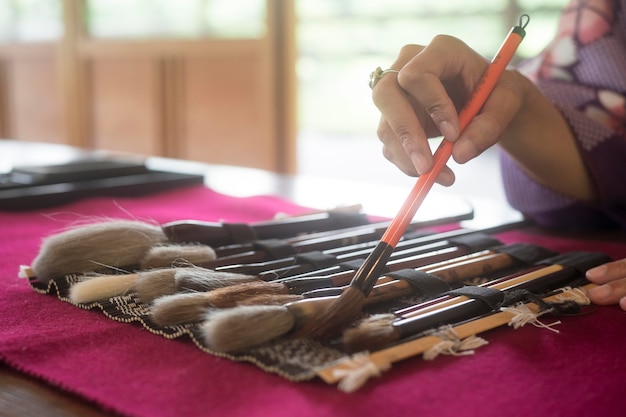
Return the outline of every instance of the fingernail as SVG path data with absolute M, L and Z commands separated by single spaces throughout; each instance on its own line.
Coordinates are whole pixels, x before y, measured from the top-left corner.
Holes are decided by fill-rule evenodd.
M 600 266 L 589 269 L 586 273 L 586 277 L 591 280 L 600 279 L 607 273 L 607 269 L 608 269 L 606 265 L 600 265 Z
M 602 285 L 593 288 L 589 290 L 588 295 L 592 298 L 598 300 L 605 299 L 611 296 L 612 290 L 610 286 L 608 285 Z
M 458 132 L 454 125 L 451 123 L 447 121 L 442 121 L 438 126 L 440 132 L 445 138 L 449 140 L 454 141 L 456 140 L 458 136 Z

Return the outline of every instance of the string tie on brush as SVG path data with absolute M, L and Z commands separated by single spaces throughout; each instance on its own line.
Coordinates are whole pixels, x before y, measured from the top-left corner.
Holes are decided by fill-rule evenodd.
M 456 333 L 452 328 L 448 327 L 433 335 L 443 340 L 442 341 L 434 345 L 423 353 L 424 360 L 433 360 L 441 354 L 456 356 L 462 356 L 474 354 L 476 349 L 489 343 L 486 340 L 475 335 L 470 336 L 464 339 L 460 339 Z
M 348 369 L 337 369 L 333 371 L 333 376 L 339 380 L 338 387 L 341 391 L 349 393 L 354 392 L 364 385 L 371 377 L 377 377 L 390 368 L 391 364 L 387 362 L 381 363 L 376 363 L 371 360 L 367 352 L 361 352 L 351 356 L 345 363 Z
M 556 297 L 554 302 L 546 302 L 540 297 L 530 293 L 526 294 L 527 300 L 534 302 L 539 308 L 539 312 L 536 313 L 531 311 L 525 303 L 519 303 L 510 307 L 502 307 L 500 311 L 507 311 L 515 314 L 509 322 L 509 325 L 515 329 L 522 327 L 529 323 L 537 327 L 544 328 L 554 332 L 559 333 L 554 327 L 562 322 L 557 321 L 550 324 L 546 324 L 540 321 L 538 317 L 549 313 L 557 316 L 574 315 L 581 314 L 581 305 L 589 305 L 590 301 L 585 292 L 579 288 L 565 287 L 560 294 Z
M 567 287 L 563 289 L 563 293 L 557 296 L 556 301 L 557 303 L 574 302 L 579 306 L 586 305 L 590 305 L 591 302 L 587 295 L 585 291 L 580 288 L 576 287 L 576 288 Z
M 512 328 L 517 329 L 530 323 L 536 327 L 544 328 L 559 334 L 559 330 L 553 327 L 561 323 L 561 321 L 556 321 L 550 324 L 546 324 L 540 321 L 539 317 L 545 314 L 552 312 L 552 309 L 546 309 L 537 313 L 532 312 L 526 304 L 521 303 L 514 306 L 508 307 L 504 307 L 500 310 L 514 314 L 508 324 Z

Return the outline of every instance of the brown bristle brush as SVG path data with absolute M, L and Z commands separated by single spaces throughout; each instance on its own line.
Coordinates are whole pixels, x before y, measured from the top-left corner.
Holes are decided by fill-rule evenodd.
M 308 320 L 312 314 L 320 314 L 342 296 L 325 296 L 296 301 L 280 306 L 268 306 L 264 309 L 258 306 L 254 311 L 263 316 L 260 321 L 252 320 L 241 324 L 248 316 L 249 308 L 240 302 L 238 307 L 221 311 L 214 309 L 208 312 L 201 327 L 206 345 L 212 350 L 224 352 L 237 352 L 288 334 L 298 327 L 301 320 Z M 480 256 L 468 255 L 419 268 L 410 271 L 424 273 L 433 276 L 446 283 L 459 282 L 469 279 L 505 271 L 538 262 L 552 255 L 551 251 L 533 245 L 517 244 L 502 247 L 500 252 L 480 253 Z M 364 301 L 364 305 L 371 305 L 384 302 L 419 291 L 419 285 L 415 286 L 407 280 L 407 274 L 400 274 L 404 279 L 397 279 L 395 272 L 378 278 L 368 297 Z M 262 339 L 256 339 L 259 325 L 267 331 Z M 288 329 L 284 326 L 290 320 L 294 327 Z M 281 324 L 281 328 L 274 328 L 274 320 Z M 242 330 L 247 326 L 254 327 L 250 332 Z M 291 320 L 286 319 L 286 315 L 292 315 Z
M 269 282 L 261 280 L 254 280 L 209 291 L 209 293 L 181 294 L 174 294 L 159 298 L 153 303 L 151 313 L 155 322 L 161 326 L 181 324 L 181 316 L 190 321 L 199 321 L 205 309 L 228 308 L 241 305 L 253 305 L 258 304 L 271 305 L 284 304 L 305 298 L 303 295 L 290 293 L 290 286 L 280 282 Z M 516 261 L 508 254 L 486 253 L 480 252 L 475 254 L 463 256 L 418 268 L 415 271 L 428 271 L 433 270 L 442 280 L 451 282 L 477 273 L 477 268 L 483 270 L 495 270 L 509 266 Z M 378 302 L 385 298 L 393 297 L 394 293 L 412 291 L 410 285 L 405 282 L 401 282 L 393 288 L 386 286 L 384 291 L 377 292 L 373 301 Z M 330 279 L 321 277 L 319 283 L 334 285 Z M 377 284 L 386 283 L 392 279 L 386 277 L 382 277 L 377 280 Z M 199 291 L 199 286 L 190 289 L 188 285 L 186 290 Z M 331 287 L 340 291 L 342 287 Z
M 200 264 L 214 261 L 217 257 L 215 251 L 209 246 L 197 244 L 169 244 L 160 226 L 132 220 L 111 220 L 77 226 L 44 239 L 39 252 L 32 264 L 32 268 L 38 280 L 44 282 L 70 274 L 107 273 L 113 271 L 156 268 L 176 266 L 177 263 Z
M 82 304 L 88 303 L 134 292 L 142 302 L 149 303 L 158 297 L 184 291 L 207 291 L 257 279 L 253 276 L 240 274 L 220 273 L 209 269 L 193 266 L 186 267 L 154 269 L 131 274 L 107 275 L 92 277 L 88 277 L 84 280 L 71 286 L 69 297 L 73 303 Z
M 38 280 L 44 282 L 48 282 L 52 279 L 74 273 L 81 274 L 92 272 L 105 272 L 138 265 L 150 249 L 167 242 L 167 238 L 159 226 L 138 221 L 112 220 L 78 226 L 48 237 L 43 240 L 39 253 L 33 261 L 31 266 Z
M 266 342 L 293 330 L 294 337 L 309 337 L 321 339 L 327 339 L 339 334 L 344 328 L 355 320 L 360 314 L 366 298 L 382 273 L 389 258 L 421 204 L 432 187 L 452 153 L 453 143 L 444 138 L 433 157 L 433 165 L 430 171 L 420 176 L 401 208 L 374 249 L 354 276 L 348 288 L 337 298 L 315 298 L 291 303 L 286 306 L 265 306 L 265 311 L 261 312 L 258 307 L 246 307 L 256 312 L 245 311 L 246 318 L 227 319 L 235 310 L 247 308 L 243 306 L 233 309 L 216 311 L 207 315 L 207 319 L 203 326 L 206 341 L 212 349 L 221 350 L 225 348 L 237 350 L 249 347 L 249 342 L 255 340 L 248 334 L 241 334 L 254 327 L 253 337 L 258 337 L 256 344 Z M 459 125 L 461 132 L 468 126 L 471 120 L 480 110 L 513 56 L 525 33 L 523 27 L 517 25 L 509 34 L 477 85 L 475 90 L 459 114 Z M 253 321 L 258 327 L 251 326 L 248 320 Z M 225 321 L 216 317 L 227 317 Z
M 152 247 L 145 255 L 138 266 L 140 270 L 191 265 L 201 265 L 214 260 L 218 257 L 212 247 L 206 245 L 196 244 L 168 244 Z
M 163 327 L 200 321 L 208 309 L 217 308 L 230 308 L 240 305 L 272 305 L 283 304 L 304 298 L 300 295 L 289 294 L 285 286 L 278 283 L 270 283 L 262 281 L 253 281 L 245 284 L 236 284 L 226 288 L 219 288 L 204 292 L 185 292 L 163 296 L 155 299 L 150 307 L 150 315 L 153 322 Z M 233 298 L 233 290 L 239 290 L 238 296 Z

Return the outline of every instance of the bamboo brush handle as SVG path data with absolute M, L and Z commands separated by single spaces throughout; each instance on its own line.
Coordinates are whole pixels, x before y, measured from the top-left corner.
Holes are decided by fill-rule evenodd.
M 563 267 L 559 265 L 554 265 L 512 278 L 495 283 L 495 284 L 485 286 L 488 288 L 499 290 L 505 290 L 509 288 L 536 278 L 538 278 L 548 273 L 555 272 L 562 269 Z M 450 306 L 459 304 L 470 299 L 468 296 L 456 296 L 444 301 L 430 305 L 422 309 L 412 311 L 401 316 L 403 318 L 407 318 L 412 317 Z
M 486 274 L 486 273 L 504 269 L 513 265 L 515 262 L 510 256 L 505 254 L 495 253 L 484 257 L 472 262 L 462 262 L 458 264 L 452 264 L 451 266 L 437 270 L 425 270 L 430 274 L 437 276 L 446 282 L 456 282 Z M 371 305 L 414 293 L 415 289 L 410 283 L 404 280 L 394 280 L 381 283 L 379 279 L 374 287 L 365 301 L 366 305 Z
M 384 368 L 391 364 L 419 355 L 443 341 L 442 339 L 436 336 L 427 336 L 412 340 L 378 351 L 368 355 L 369 360 L 380 368 Z M 502 311 L 453 327 L 453 330 L 460 339 L 479 334 L 508 324 L 515 315 L 511 312 L 506 311 Z M 349 358 L 344 358 L 333 365 L 319 370 L 317 374 L 320 378 L 329 384 L 337 383 L 339 379 L 336 372 L 338 370 L 349 370 L 350 368 L 348 364 Z M 550 302 L 561 300 L 565 297 L 565 294 L 559 294 L 544 298 L 544 301 Z M 525 305 L 535 314 L 539 312 L 539 306 L 534 303 L 529 303 Z M 596 284 L 588 284 L 580 288 L 586 291 L 596 286 Z

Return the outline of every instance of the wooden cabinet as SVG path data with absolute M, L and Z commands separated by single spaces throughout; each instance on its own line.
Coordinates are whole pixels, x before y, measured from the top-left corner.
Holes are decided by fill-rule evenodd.
M 295 173 L 296 99 L 295 55 L 295 16 L 293 0 L 266 0 L 266 29 L 261 37 L 253 39 L 147 39 L 143 40 L 95 39 L 87 37 L 82 18 L 84 14 L 84 0 L 63 0 L 64 36 L 56 41 L 34 45 L 30 43 L 5 43 L 0 46 L 0 133 L 5 138 L 32 141 L 58 142 L 82 147 L 190 159 L 204 162 L 247 166 L 288 173 Z

